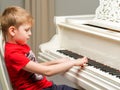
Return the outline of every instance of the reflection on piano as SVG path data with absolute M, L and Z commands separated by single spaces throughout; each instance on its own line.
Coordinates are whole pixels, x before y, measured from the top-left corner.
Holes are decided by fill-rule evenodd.
M 64 22 L 56 22 L 57 29 L 56 34 L 50 41 L 41 45 L 40 46 L 41 51 L 38 58 L 43 61 L 54 60 L 58 59 L 56 58 L 67 57 L 71 59 L 69 60 L 74 60 L 78 58 L 80 58 L 84 56 L 88 57 L 88 64 L 82 69 L 79 68 L 81 67 L 74 67 L 64 74 L 64 76 L 77 85 L 87 90 L 120 90 L 120 57 L 119 53 L 120 49 L 120 31 L 119 25 L 116 29 L 116 24 L 120 24 L 117 20 L 112 22 L 111 27 L 108 22 L 107 24 L 106 22 L 112 21 L 113 20 L 108 20 L 104 17 L 98 15 L 98 12 L 100 15 L 99 7 L 97 11 L 97 20 L 95 15 L 90 15 L 74 16 L 62 17 L 55 19 L 57 20 L 64 19 Z M 97 24 L 98 21 L 99 23 L 99 20 L 103 22 Z M 104 0 L 100 1 L 105 4 L 103 1 L 106 1 Z M 120 1 L 120 0 L 119 0 L 115 2 L 117 2 L 119 5 L 118 1 Z M 115 25 L 112 25 L 112 24 L 114 24 L 115 22 Z M 108 3 L 112 3 L 112 0 L 111 2 Z

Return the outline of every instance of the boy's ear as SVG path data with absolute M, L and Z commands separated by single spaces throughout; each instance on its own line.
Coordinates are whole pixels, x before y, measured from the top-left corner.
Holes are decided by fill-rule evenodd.
M 17 29 L 13 26 L 10 26 L 9 29 L 9 34 L 12 36 L 16 35 L 15 34 L 15 30 Z

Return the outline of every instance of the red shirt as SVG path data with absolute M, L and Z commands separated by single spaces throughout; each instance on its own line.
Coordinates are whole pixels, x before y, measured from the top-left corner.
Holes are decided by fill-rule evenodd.
M 29 46 L 25 44 L 26 45 L 21 45 L 9 43 L 6 43 L 5 48 L 5 61 L 8 72 L 11 82 L 13 86 L 14 89 L 15 87 L 15 90 L 38 90 L 49 87 L 50 86 L 52 86 L 52 82 L 47 80 L 45 76 L 40 75 L 26 71 L 22 69 L 27 63 L 31 60 L 35 62 L 37 62 L 34 55 L 30 50 Z

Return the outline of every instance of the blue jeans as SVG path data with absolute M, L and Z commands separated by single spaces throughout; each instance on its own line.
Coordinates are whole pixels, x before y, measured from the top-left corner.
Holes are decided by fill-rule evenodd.
M 42 90 L 79 90 L 66 85 L 59 85 L 53 84 L 52 86 L 44 89 Z

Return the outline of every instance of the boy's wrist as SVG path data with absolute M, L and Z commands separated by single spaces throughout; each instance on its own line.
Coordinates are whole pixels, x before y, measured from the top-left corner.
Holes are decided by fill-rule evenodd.
M 73 66 L 71 67 L 76 66 L 76 62 L 73 60 L 71 60 L 72 65 Z

